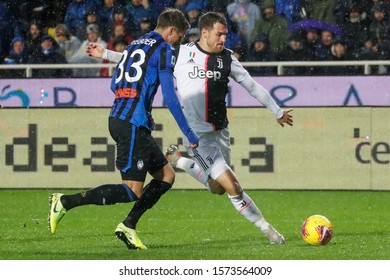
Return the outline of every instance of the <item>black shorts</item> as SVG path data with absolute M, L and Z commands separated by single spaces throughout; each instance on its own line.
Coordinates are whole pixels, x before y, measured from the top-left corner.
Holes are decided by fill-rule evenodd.
M 109 117 L 109 129 L 111 136 L 116 143 L 117 148 L 116 167 L 121 171 L 122 180 L 145 181 L 147 173 L 153 174 L 162 169 L 168 162 L 165 156 L 151 135 L 151 131 L 144 127 L 137 127 L 128 122 L 115 118 Z

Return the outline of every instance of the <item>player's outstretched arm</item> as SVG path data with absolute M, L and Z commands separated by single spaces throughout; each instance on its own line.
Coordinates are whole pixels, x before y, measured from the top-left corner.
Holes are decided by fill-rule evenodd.
M 175 91 L 172 73 L 168 71 L 164 71 L 159 73 L 161 83 L 162 93 L 163 96 L 168 108 L 175 119 L 179 127 L 183 133 L 187 138 L 190 144 L 190 149 L 195 149 L 198 145 L 199 140 L 198 136 L 192 129 L 189 125 L 187 120 L 182 110 L 180 102 L 177 96 Z
M 286 110 L 282 110 L 276 103 L 270 95 L 268 91 L 254 80 L 249 74 L 244 80 L 239 83 L 254 97 L 261 103 L 271 110 L 277 118 L 277 121 L 283 128 L 285 123 L 291 126 L 293 125 L 293 118 L 290 113 L 293 109 Z
M 293 126 L 293 116 L 289 113 L 294 110 L 290 109 L 288 110 L 283 111 L 283 115 L 282 117 L 277 119 L 277 122 L 283 127 L 284 127 L 284 123 L 289 124 L 287 125 Z
M 90 43 L 87 47 L 86 51 L 88 55 L 97 58 L 102 58 L 111 62 L 118 63 L 121 59 L 123 54 L 122 53 L 109 50 L 105 49 L 101 44 L 97 43 Z

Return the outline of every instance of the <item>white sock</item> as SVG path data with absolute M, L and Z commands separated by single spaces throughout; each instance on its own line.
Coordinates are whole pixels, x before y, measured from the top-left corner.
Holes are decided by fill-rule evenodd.
M 194 160 L 184 157 L 180 157 L 176 165 L 176 168 L 178 168 L 184 171 L 208 188 L 209 188 L 208 181 L 208 176 L 200 167 Z
M 260 211 L 255 204 L 251 198 L 243 191 L 240 195 L 232 196 L 228 195 L 232 203 L 239 213 L 244 216 L 247 220 L 253 223 L 257 227 L 264 233 L 268 232 L 268 227 L 269 225 L 262 215 Z

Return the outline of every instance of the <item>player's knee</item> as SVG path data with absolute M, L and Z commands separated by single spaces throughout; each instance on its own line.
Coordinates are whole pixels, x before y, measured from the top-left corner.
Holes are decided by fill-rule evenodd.
M 175 172 L 171 165 L 167 164 L 162 168 L 162 169 L 157 172 L 153 174 L 151 174 L 153 178 L 153 179 L 166 182 L 170 184 L 173 184 L 175 180 Z
M 164 181 L 171 184 L 172 185 L 174 184 L 175 180 L 175 173 L 172 169 L 172 172 L 165 172 L 163 177 L 163 181 Z
M 221 195 L 225 194 L 226 192 L 225 188 L 224 188 L 219 184 L 215 181 L 211 180 L 209 180 L 208 183 L 209 188 L 211 193 Z
M 174 172 L 172 176 L 168 181 L 172 186 L 174 184 L 175 180 L 175 173 Z

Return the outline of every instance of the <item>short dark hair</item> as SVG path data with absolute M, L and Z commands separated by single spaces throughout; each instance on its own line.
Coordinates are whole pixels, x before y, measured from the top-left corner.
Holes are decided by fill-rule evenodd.
M 178 29 L 178 31 L 182 32 L 186 32 L 190 26 L 189 23 L 182 12 L 180 10 L 173 8 L 166 8 L 159 16 L 157 22 L 157 28 L 165 28 L 173 26 L 174 27 Z
M 208 12 L 204 14 L 199 18 L 199 24 L 198 22 L 199 28 L 199 30 L 205 29 L 209 30 L 212 29 L 215 23 L 220 23 L 226 26 L 228 25 L 227 22 L 226 18 L 218 13 L 214 12 Z

